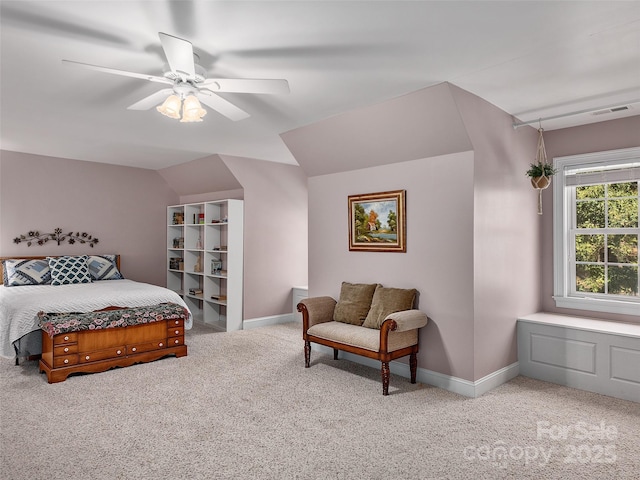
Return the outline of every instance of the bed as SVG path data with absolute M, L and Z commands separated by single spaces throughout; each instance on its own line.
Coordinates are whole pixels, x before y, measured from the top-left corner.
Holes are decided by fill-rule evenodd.
M 168 355 L 183 356 L 188 353 L 184 340 L 184 331 L 192 327 L 192 315 L 184 301 L 177 293 L 166 288 L 125 279 L 120 275 L 120 257 L 116 255 L 49 256 L 1 257 L 2 267 L 0 273 L 0 357 L 11 358 L 40 357 L 40 369 L 46 373 L 50 383 L 64 380 L 69 374 L 77 372 L 98 372 L 114 367 L 155 360 Z M 77 270 L 69 265 L 70 259 L 76 259 L 84 275 L 83 256 L 91 278 L 80 283 L 65 283 L 63 274 L 58 274 L 56 268 L 63 263 L 62 272 Z M 59 329 L 60 324 L 71 323 L 69 315 L 84 315 L 85 322 L 77 323 L 76 331 Z M 121 320 L 139 315 L 141 324 L 130 324 Z M 107 314 L 113 321 L 101 323 Z M 52 266 L 47 274 L 47 265 Z

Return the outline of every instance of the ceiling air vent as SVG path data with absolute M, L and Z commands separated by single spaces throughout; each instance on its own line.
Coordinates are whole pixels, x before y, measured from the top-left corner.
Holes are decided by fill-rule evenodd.
M 619 112 L 629 110 L 632 108 L 629 106 L 621 106 L 617 107 L 609 108 L 592 112 L 592 115 L 596 116 L 601 115 Z

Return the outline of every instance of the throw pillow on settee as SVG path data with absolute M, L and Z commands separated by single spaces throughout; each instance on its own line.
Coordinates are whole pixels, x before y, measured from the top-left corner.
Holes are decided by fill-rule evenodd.
M 346 282 L 342 282 L 339 300 L 335 305 L 333 317 L 334 321 L 362 326 L 369 311 L 378 284 L 355 284 Z
M 362 326 L 367 328 L 380 329 L 383 322 L 389 314 L 412 309 L 414 304 L 417 293 L 416 289 L 387 288 L 379 286 L 375 289 L 370 308 Z

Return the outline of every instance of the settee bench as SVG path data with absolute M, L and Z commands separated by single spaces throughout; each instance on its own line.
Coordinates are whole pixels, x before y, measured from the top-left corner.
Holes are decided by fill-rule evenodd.
M 311 342 L 332 348 L 334 352 L 334 359 L 338 359 L 338 351 L 344 351 L 381 361 L 383 395 L 388 395 L 390 374 L 389 362 L 408 355 L 409 360 L 411 383 L 416 383 L 417 363 L 417 354 L 419 350 L 419 329 L 427 324 L 427 315 L 421 311 L 413 308 L 417 292 L 413 289 L 385 288 L 377 284 L 351 284 L 343 281 L 339 302 L 328 296 L 306 298 L 297 305 L 298 311 L 302 313 L 305 362 L 305 367 L 310 368 Z

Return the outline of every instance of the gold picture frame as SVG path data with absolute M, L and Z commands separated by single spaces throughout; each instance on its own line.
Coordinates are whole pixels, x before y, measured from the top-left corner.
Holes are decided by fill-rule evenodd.
M 406 190 L 401 190 L 348 196 L 349 222 L 349 251 L 406 252 Z

